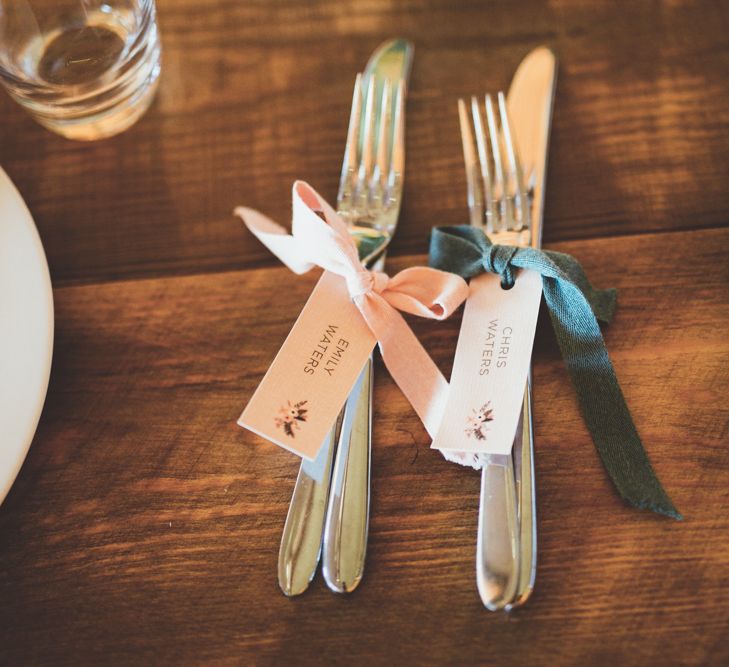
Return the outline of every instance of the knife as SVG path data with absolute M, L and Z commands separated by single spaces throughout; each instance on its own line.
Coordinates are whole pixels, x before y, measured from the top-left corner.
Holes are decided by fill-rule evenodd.
M 553 51 L 545 47 L 539 47 L 526 56 L 519 66 L 513 78 L 507 97 L 509 116 L 518 145 L 527 185 L 532 192 L 531 219 L 531 242 L 534 247 L 541 247 L 547 161 L 552 113 L 556 86 L 557 60 Z M 513 601 L 504 608 L 508 611 L 523 604 L 529 597 L 533 589 L 536 573 L 537 542 L 533 428 L 530 398 L 531 372 L 527 384 L 520 422 L 515 438 L 513 451 L 519 528 L 519 573 L 516 593 Z

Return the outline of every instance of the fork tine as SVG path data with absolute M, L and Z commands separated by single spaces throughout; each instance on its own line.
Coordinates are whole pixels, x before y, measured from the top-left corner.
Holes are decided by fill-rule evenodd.
M 458 106 L 460 127 L 466 173 L 467 189 L 467 198 L 469 210 L 470 224 L 475 226 L 482 227 L 484 218 L 483 198 L 478 181 L 478 167 L 473 135 L 464 99 L 458 99 Z
M 365 102 L 364 119 L 364 134 L 362 139 L 361 158 L 359 169 L 357 188 L 357 195 L 362 205 L 362 210 L 367 211 L 367 206 L 368 184 L 371 177 L 374 163 L 375 119 L 375 104 L 376 82 L 373 76 L 368 76 L 367 89 Z
M 377 144 L 377 157 L 372 176 L 372 180 L 370 188 L 372 195 L 380 199 L 382 198 L 385 184 L 384 180 L 388 173 L 388 165 L 390 158 L 390 152 L 391 116 L 392 112 L 391 103 L 391 84 L 389 79 L 384 80 L 380 104 L 379 122 Z
M 353 94 L 348 130 L 347 139 L 340 180 L 337 202 L 339 208 L 351 199 L 353 182 L 357 173 L 359 161 L 358 146 L 360 132 L 362 99 L 362 75 L 358 73 L 356 77 Z
M 487 148 L 487 142 L 483 119 L 478 101 L 476 97 L 471 97 L 471 109 L 476 138 L 476 142 L 480 167 L 481 176 L 483 187 L 483 195 L 485 208 L 486 226 L 487 234 L 494 231 L 494 223 L 496 216 L 494 201 L 493 183 Z
M 498 215 L 495 216 L 494 225 L 494 230 L 498 231 L 504 228 L 504 220 L 506 216 L 506 206 L 505 197 L 503 164 L 501 159 L 500 134 L 496 123 L 494 110 L 491 96 L 488 93 L 485 97 L 485 107 L 494 168 L 493 179 L 493 197 L 498 206 Z
M 509 216 L 507 223 L 511 223 L 516 231 L 523 229 L 529 222 L 526 193 L 521 165 L 518 156 L 518 148 L 514 137 L 511 131 L 506 102 L 503 92 L 499 92 L 498 101 L 501 123 L 502 133 L 509 165 L 509 179 L 510 193 L 513 192 L 513 216 Z
M 405 133 L 405 116 L 404 112 L 405 92 L 405 80 L 401 79 L 398 86 L 396 94 L 394 108 L 395 108 L 393 124 L 394 128 L 389 180 L 392 182 L 396 179 L 400 179 L 404 171 L 405 149 L 404 139 Z

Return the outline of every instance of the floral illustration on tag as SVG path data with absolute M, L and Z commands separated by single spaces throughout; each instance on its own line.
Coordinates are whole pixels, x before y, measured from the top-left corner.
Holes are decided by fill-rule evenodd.
M 277 428 L 283 428 L 285 434 L 291 438 L 295 438 L 295 431 L 300 431 L 301 423 L 307 421 L 307 415 L 308 409 L 304 407 L 308 402 L 304 400 L 296 403 L 288 401 L 286 405 L 279 408 L 280 417 L 275 417 L 275 423 Z
M 478 410 L 472 409 L 472 415 L 467 418 L 467 422 L 468 426 L 465 430 L 465 434 L 470 438 L 472 436 L 479 440 L 486 440 L 487 427 L 486 426 L 488 422 L 493 421 L 493 412 L 490 406 L 490 401 L 488 401 Z

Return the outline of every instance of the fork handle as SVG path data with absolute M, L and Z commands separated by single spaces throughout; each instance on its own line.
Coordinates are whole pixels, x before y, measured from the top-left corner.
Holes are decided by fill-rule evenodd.
M 334 426 L 328 434 L 315 461 L 302 461 L 293 492 L 280 545 L 278 564 L 278 579 L 281 590 L 287 596 L 298 596 L 307 589 L 315 573 L 320 558 L 323 530 L 330 484 L 333 459 L 342 419 L 342 410 Z
M 490 455 L 482 468 L 477 544 L 477 586 L 484 605 L 492 612 L 505 608 L 514 598 L 519 578 L 518 523 L 513 460 L 511 454 L 506 455 Z
M 368 534 L 371 444 L 371 402 L 373 379 L 373 359 L 370 355 L 345 405 L 343 422 L 332 477 L 327 515 L 325 521 L 323 551 L 323 576 L 329 588 L 335 592 L 348 593 L 356 588 L 363 576 Z

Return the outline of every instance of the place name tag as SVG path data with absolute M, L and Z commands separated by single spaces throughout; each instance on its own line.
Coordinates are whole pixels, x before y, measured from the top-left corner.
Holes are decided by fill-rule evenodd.
M 538 273 L 521 269 L 511 290 L 502 289 L 499 275 L 487 273 L 472 279 L 469 285 L 470 293 L 466 303 L 456 351 L 445 413 L 432 446 L 436 449 L 495 454 L 509 454 L 513 444 L 527 380 L 542 290 L 542 279 Z
M 326 271 L 317 284 L 284 343 L 239 419 L 239 425 L 308 460 L 314 460 L 345 402 L 376 342 L 375 338 L 349 294 L 344 278 Z

